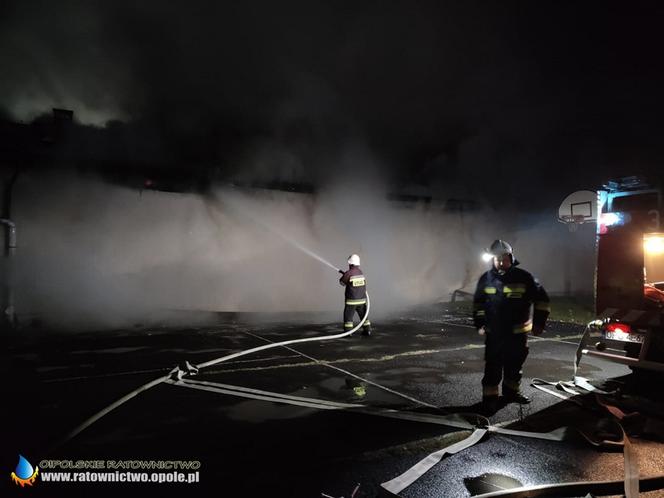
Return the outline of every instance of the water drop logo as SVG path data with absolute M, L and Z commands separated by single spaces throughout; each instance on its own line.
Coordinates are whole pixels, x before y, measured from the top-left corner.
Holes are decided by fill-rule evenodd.
M 33 468 L 29 461 L 21 455 L 19 453 L 19 460 L 15 472 L 11 472 L 11 477 L 14 482 L 22 487 L 26 485 L 32 486 L 39 472 L 39 467 Z

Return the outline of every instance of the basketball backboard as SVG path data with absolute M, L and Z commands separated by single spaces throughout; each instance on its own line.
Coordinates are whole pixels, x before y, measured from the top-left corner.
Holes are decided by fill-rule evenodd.
M 568 195 L 562 202 L 559 208 L 558 221 L 569 225 L 571 230 L 579 224 L 589 222 L 596 222 L 598 215 L 598 195 L 597 191 L 581 190 Z

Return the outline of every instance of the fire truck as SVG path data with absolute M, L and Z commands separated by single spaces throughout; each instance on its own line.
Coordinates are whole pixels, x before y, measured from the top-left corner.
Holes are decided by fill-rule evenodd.
M 607 182 L 601 190 L 576 192 L 562 203 L 559 219 L 571 226 L 591 220 L 596 222 L 595 312 L 597 317 L 586 329 L 581 346 L 583 354 L 602 358 L 630 366 L 634 371 L 651 370 L 664 372 L 664 231 L 662 227 L 662 198 L 660 189 L 654 188 L 637 176 Z

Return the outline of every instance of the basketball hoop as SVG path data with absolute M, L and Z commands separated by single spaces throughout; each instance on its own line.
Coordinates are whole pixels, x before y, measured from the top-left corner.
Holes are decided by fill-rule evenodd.
M 586 217 L 582 215 L 563 215 L 559 217 L 559 221 L 560 221 L 568 226 L 570 232 L 575 232 L 580 224 L 582 224 L 586 221 Z
M 591 191 L 577 191 L 567 196 L 563 201 L 560 206 L 558 214 L 558 221 L 567 225 L 570 232 L 575 232 L 580 224 L 588 222 L 592 222 L 597 220 L 597 192 Z

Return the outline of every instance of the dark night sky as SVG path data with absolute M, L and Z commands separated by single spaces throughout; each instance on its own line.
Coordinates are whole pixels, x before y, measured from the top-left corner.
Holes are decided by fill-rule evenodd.
M 184 171 L 196 162 L 214 165 L 226 175 L 323 183 L 357 168 L 357 164 L 338 169 L 340 150 L 364 150 L 376 159 L 373 168 L 387 183 L 424 185 L 454 194 L 554 203 L 571 190 L 592 187 L 614 175 L 644 174 L 657 181 L 664 161 L 664 110 L 662 62 L 664 7 L 656 2 L 423 2 L 307 2 L 106 2 L 8 2 L 0 6 L 0 109 L 14 119 L 26 121 L 54 106 L 72 108 L 82 123 L 99 125 L 115 119 L 115 136 L 127 154 L 174 160 Z

